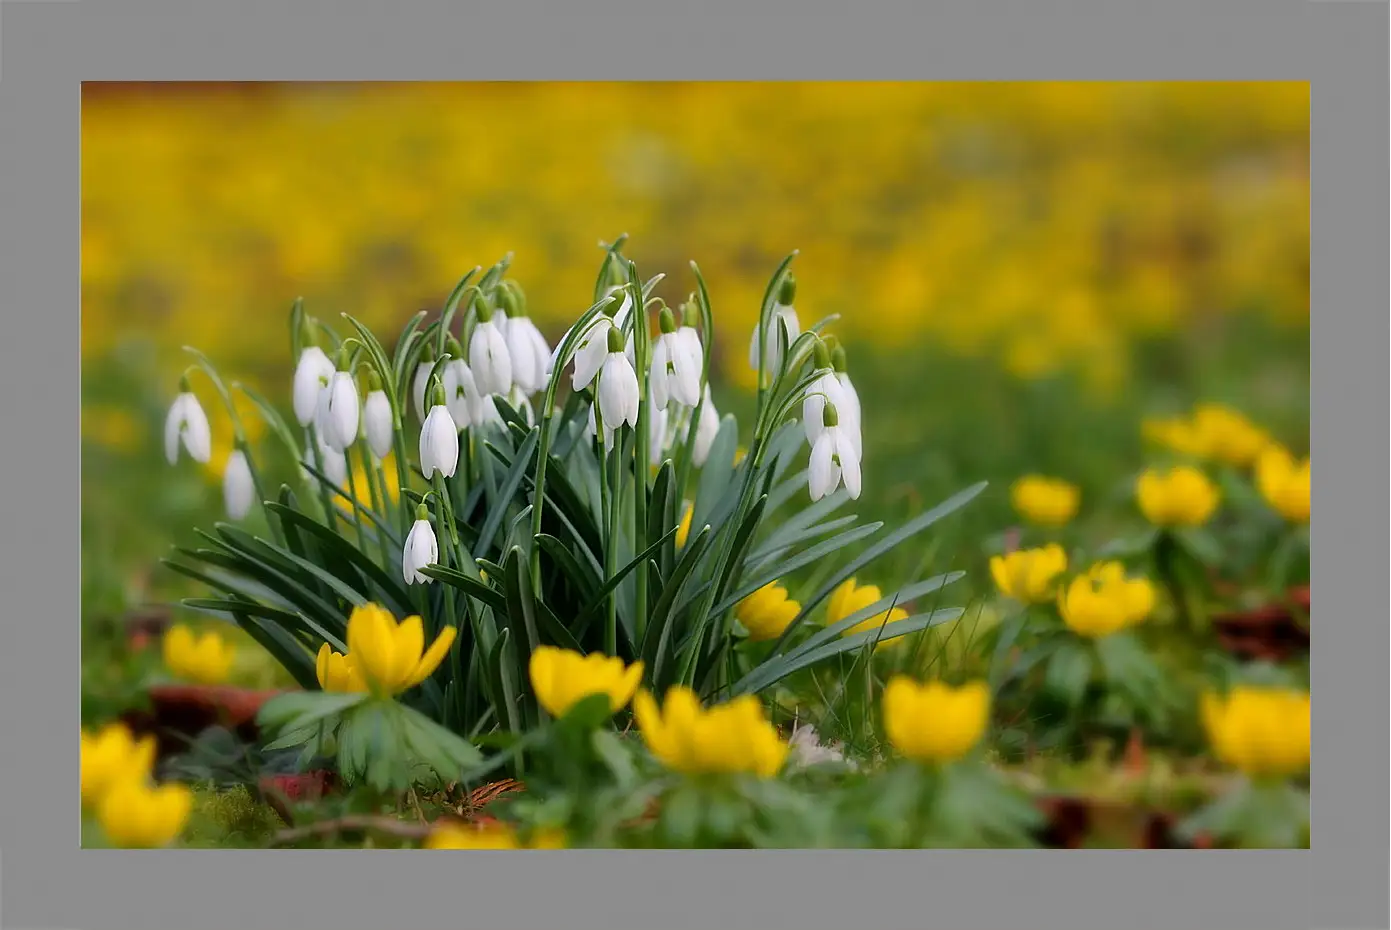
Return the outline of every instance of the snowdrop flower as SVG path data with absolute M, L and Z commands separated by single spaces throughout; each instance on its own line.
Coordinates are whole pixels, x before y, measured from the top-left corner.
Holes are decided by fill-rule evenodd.
M 416 583 L 429 584 L 433 579 L 419 571 L 423 568 L 438 562 L 438 543 L 436 535 L 428 519 L 429 515 L 427 506 L 422 502 L 417 509 L 417 518 L 412 527 L 404 544 L 402 564 L 403 577 L 407 586 Z
M 458 429 L 468 428 L 477 418 L 477 406 L 481 397 L 473 372 L 463 358 L 462 348 L 451 334 L 447 342 L 447 350 L 452 357 L 445 364 L 442 377 L 445 396 L 445 404 Z
M 210 427 L 206 415 L 196 397 L 192 392 L 186 377 L 181 379 L 180 392 L 171 406 L 165 422 L 164 444 L 167 461 L 172 465 L 177 462 L 180 442 L 192 458 L 201 463 L 207 463 L 211 457 L 211 440 Z
M 697 406 L 700 396 L 700 358 L 691 355 L 689 342 L 679 337 L 672 312 L 664 306 L 659 317 L 661 333 L 653 349 L 649 380 L 652 401 L 657 410 L 665 410 L 669 398 L 689 407 Z
M 814 444 L 823 430 L 823 409 L 828 404 L 834 404 L 838 410 L 845 410 L 846 404 L 841 386 L 833 371 L 830 354 L 824 342 L 817 342 L 813 351 L 815 369 L 825 372 L 808 386 L 803 402 L 803 424 L 809 445 Z M 842 427 L 847 429 L 852 425 L 847 421 Z
M 696 378 L 698 382 L 703 374 L 704 360 L 704 351 L 696 325 L 699 319 L 699 310 L 693 298 L 683 307 L 682 322 L 676 333 L 678 341 L 682 343 L 690 357 L 695 360 Z
M 708 457 L 720 427 L 720 418 L 714 404 L 708 383 L 705 389 L 692 450 L 692 460 L 697 467 L 703 467 Z
M 482 394 L 473 409 L 473 424 L 479 427 L 496 428 L 505 428 L 506 424 L 496 406 L 495 399 L 497 395 Z
M 323 418 L 321 426 L 325 442 L 336 451 L 344 451 L 354 443 L 358 437 L 360 421 L 360 398 L 355 380 L 349 370 L 337 370 L 334 375 L 329 387 L 321 393 Z
M 444 402 L 443 390 L 440 386 L 435 392 L 435 402 L 422 425 L 419 441 L 419 460 L 422 473 L 428 481 L 436 471 L 446 477 L 454 477 L 459 455 L 459 431 Z
M 651 379 L 649 381 L 648 439 L 650 463 L 654 467 L 660 465 L 670 447 L 672 436 L 667 428 L 674 419 L 674 410 L 656 408 L 655 403 L 651 403 L 651 396 L 653 391 Z
M 622 303 L 613 315 L 607 312 L 611 304 L 591 321 L 575 349 L 572 385 L 575 392 L 584 389 L 592 382 L 604 364 L 609 354 L 610 332 L 616 329 L 620 330 L 631 312 L 632 304 L 631 297 L 625 289 Z M 620 341 L 619 351 L 625 351 L 626 347 Z
M 254 484 L 248 461 L 242 448 L 235 448 L 230 455 L 224 471 L 223 482 L 224 502 L 229 518 L 235 521 L 244 518 L 249 511 L 254 499 Z
M 347 480 L 348 468 L 345 454 L 327 445 L 316 427 L 310 430 L 313 435 L 309 442 L 313 444 L 306 449 L 306 462 L 314 464 L 316 447 L 323 475 L 337 485 L 341 485 Z
M 771 377 L 776 375 L 782 363 L 782 357 L 778 333 L 779 327 L 786 332 L 789 348 L 800 334 L 799 320 L 792 304 L 795 298 L 796 280 L 789 274 L 784 278 L 774 307 L 770 326 L 764 335 L 764 370 Z M 750 353 L 750 366 L 756 371 L 759 367 L 759 330 L 756 326 L 751 338 Z
M 495 319 L 506 320 L 503 332 L 512 364 L 512 379 L 517 387 L 525 394 L 533 394 L 543 389 L 547 385 L 550 363 L 551 349 L 535 324 L 526 313 L 524 304 L 512 289 L 504 288 L 502 292 L 505 316 Z
M 611 327 L 607 335 L 608 353 L 601 370 L 598 390 L 600 411 L 606 428 L 615 428 L 624 423 L 630 426 L 636 426 L 640 401 L 638 381 L 633 366 L 624 351 L 624 345 L 621 330 Z
M 808 471 L 808 483 L 810 496 L 813 502 L 819 500 L 836 489 L 843 482 L 852 499 L 858 499 L 861 491 L 861 476 L 858 457 L 850 437 L 839 424 L 838 410 L 833 403 L 825 403 L 822 412 L 824 429 L 815 440 L 811 452 Z
M 861 407 L 859 398 L 847 372 L 846 354 L 842 346 L 837 345 L 831 354 L 831 362 L 841 389 L 841 393 L 844 405 L 837 405 L 854 440 L 857 454 L 863 461 Z
M 468 361 L 479 390 L 488 394 L 506 394 L 513 384 L 513 364 L 506 340 L 498 323 L 494 318 L 494 310 L 481 296 L 476 303 L 477 323 L 469 341 Z
M 595 405 L 591 404 L 588 410 L 586 434 L 592 439 L 595 438 L 597 431 L 595 411 Z M 613 445 L 614 429 L 606 423 L 604 429 L 603 443 L 605 451 L 612 451 Z
M 314 419 L 318 406 L 319 394 L 323 388 L 327 387 L 335 371 L 333 363 L 318 346 L 310 345 L 302 350 L 295 371 L 293 383 L 293 409 L 297 420 L 301 426 L 308 426 Z
M 435 363 L 432 359 L 423 358 L 418 362 L 412 385 L 412 397 L 417 418 L 423 421 L 426 415 L 425 402 L 429 379 Z
M 364 406 L 363 415 L 363 426 L 368 444 L 374 456 L 380 460 L 385 459 L 391 451 L 394 437 L 394 419 L 389 399 L 382 388 L 379 375 L 374 371 L 370 374 L 370 390 Z

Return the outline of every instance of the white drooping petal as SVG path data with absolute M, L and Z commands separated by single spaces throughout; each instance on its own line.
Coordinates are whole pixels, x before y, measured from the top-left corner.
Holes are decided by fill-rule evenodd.
M 348 468 L 345 453 L 334 449 L 325 443 L 317 429 L 314 429 L 314 438 L 319 454 L 323 474 L 336 485 L 341 485 L 346 482 L 348 475 Z
M 364 428 L 368 444 L 374 456 L 380 460 L 385 459 L 391 451 L 394 438 L 393 416 L 389 399 L 384 390 L 378 389 L 370 392 L 365 402 L 363 414 Z
M 418 364 L 412 384 L 412 397 L 417 418 L 423 421 L 426 415 L 425 397 L 429 382 L 429 377 L 434 367 L 434 363 L 422 361 Z
M 799 320 L 794 309 L 789 306 L 776 305 L 764 338 L 764 371 L 770 375 L 775 375 L 780 367 L 782 359 L 779 330 L 786 333 L 787 343 L 790 347 L 800 334 Z M 750 344 L 750 367 L 757 370 L 759 358 L 758 354 L 759 330 L 755 325 Z
M 639 404 L 639 388 L 635 370 L 624 353 L 611 352 L 603 365 L 599 385 L 600 413 L 606 427 L 616 428 L 621 424 L 636 426 Z
M 495 399 L 497 395 L 487 394 L 480 394 L 473 410 L 473 422 L 475 426 L 491 428 L 505 428 L 505 423 L 496 406 Z
M 506 394 L 513 384 L 513 365 L 506 341 L 496 322 L 492 319 L 478 323 L 470 339 L 469 350 L 469 364 L 480 392 L 491 394 Z
M 508 350 L 512 361 L 512 375 L 515 385 L 527 394 L 536 393 L 546 385 L 550 350 L 536 326 L 529 317 L 520 317 L 509 321 L 505 333 Z
M 664 409 L 657 409 L 654 400 L 648 410 L 648 423 L 649 429 L 648 438 L 650 465 L 657 466 L 662 462 L 669 446 L 668 425 L 671 419 L 671 411 Z M 649 380 L 649 391 L 653 385 Z
M 254 501 L 254 483 L 247 458 L 241 449 L 234 449 L 228 458 L 223 477 L 224 502 L 229 518 L 235 521 L 244 518 L 249 511 Z
M 309 346 L 302 351 L 295 370 L 293 385 L 293 409 L 298 423 L 302 426 L 307 426 L 313 421 L 317 408 L 320 391 L 326 382 L 332 378 L 334 371 L 334 364 L 318 346 Z
M 445 366 L 442 378 L 446 405 L 457 429 L 468 428 L 475 420 L 476 406 L 481 399 L 476 381 L 468 364 L 461 359 L 451 359 Z
M 679 332 L 672 334 L 670 356 L 671 374 L 669 387 L 671 395 L 678 403 L 688 407 L 695 407 L 699 402 L 701 395 L 701 372 L 703 360 L 699 352 L 699 343 L 693 329 L 690 331 L 695 342 L 693 347 L 690 339 L 682 339 Z
M 835 406 L 838 414 L 845 416 L 846 407 L 841 386 L 833 374 L 828 373 L 820 377 L 809 386 L 804 397 L 802 416 L 805 433 L 809 443 L 813 443 L 825 428 L 824 423 L 824 409 L 827 402 Z
M 859 498 L 861 491 L 861 473 L 859 455 L 852 436 L 843 427 L 837 426 L 828 431 L 834 433 L 835 455 L 841 470 L 841 477 L 852 500 Z
M 452 477 L 456 470 L 459 453 L 458 430 L 446 406 L 437 404 L 431 408 L 421 429 L 419 441 L 419 457 L 422 473 L 428 481 L 437 470 L 445 477 Z
M 656 411 L 665 411 L 670 396 L 668 384 L 670 365 L 670 354 L 671 344 L 667 333 L 658 338 L 653 348 L 651 365 L 648 382 L 652 404 Z
M 834 460 L 836 444 L 832 429 L 827 429 L 819 435 L 812 446 L 808 469 L 808 487 L 812 502 L 819 500 L 836 488 L 840 481 L 841 468 Z
M 329 388 L 325 393 L 326 399 L 324 439 L 335 450 L 344 451 L 354 443 L 358 437 L 360 421 L 360 400 L 356 384 L 350 372 L 335 372 Z
M 407 585 L 415 583 L 429 584 L 433 579 L 421 573 L 420 569 L 438 562 L 438 543 L 436 535 L 428 520 L 418 519 L 413 525 L 404 544 L 402 566 L 404 580 Z
M 573 390 L 578 391 L 584 389 L 591 383 L 602 367 L 608 355 L 607 343 L 608 331 L 613 327 L 613 323 L 607 316 L 598 316 L 580 340 L 574 355 L 574 368 L 572 380 Z
M 587 427 L 586 432 L 589 438 L 595 438 L 597 430 L 595 412 L 595 405 L 591 404 L 588 409 L 587 420 Z M 613 447 L 614 430 L 606 424 L 604 430 L 604 447 L 606 451 L 611 451 Z
M 171 465 L 177 462 L 179 444 L 183 445 L 191 458 L 201 463 L 207 463 L 211 457 L 211 431 L 206 415 L 195 395 L 190 392 L 183 392 L 176 397 L 166 418 L 164 439 L 166 457 Z
M 720 427 L 720 418 L 714 404 L 710 390 L 707 383 L 701 408 L 692 450 L 692 461 L 698 467 L 703 467 L 708 457 Z

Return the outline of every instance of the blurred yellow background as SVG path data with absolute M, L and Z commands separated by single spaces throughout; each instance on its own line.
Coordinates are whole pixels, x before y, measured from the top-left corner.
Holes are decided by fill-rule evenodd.
M 1128 378 L 1126 340 L 1249 309 L 1294 328 L 1308 324 L 1308 84 L 892 83 L 479 83 L 475 84 L 85 85 L 83 106 L 82 349 L 84 362 L 107 357 L 126 340 L 151 341 L 171 379 L 186 362 L 177 347 L 193 343 L 248 380 L 289 377 L 286 312 L 297 295 L 322 319 L 347 310 L 374 326 L 391 326 L 440 301 L 464 271 L 514 252 L 513 274 L 526 287 L 534 316 L 553 339 L 588 302 L 598 259 L 597 241 L 625 232 L 644 277 L 664 270 L 663 297 L 680 301 L 694 284 L 686 262 L 697 259 L 711 288 L 722 352 L 740 358 L 769 273 L 795 247 L 804 322 L 837 311 L 843 337 L 888 345 L 932 341 L 954 353 L 997 360 L 1023 378 L 1071 368 L 1107 391 Z M 747 366 L 734 364 L 726 376 L 748 378 Z

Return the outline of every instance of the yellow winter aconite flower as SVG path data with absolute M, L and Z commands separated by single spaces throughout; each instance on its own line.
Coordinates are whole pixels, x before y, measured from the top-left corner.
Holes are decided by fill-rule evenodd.
M 1055 579 L 1067 569 L 1067 555 L 1059 544 L 1050 544 L 1039 548 L 1018 550 L 1002 555 L 992 556 L 990 563 L 992 577 L 1002 594 L 1024 603 L 1039 603 L 1049 600 L 1053 597 Z
M 1193 422 L 1206 457 L 1234 466 L 1243 467 L 1251 465 L 1271 441 L 1270 437 L 1241 413 L 1223 405 L 1208 403 L 1195 408 Z
M 765 641 L 778 638 L 802 609 L 800 603 L 789 598 L 787 590 L 779 583 L 774 582 L 764 586 L 742 600 L 735 608 L 736 617 L 749 632 L 751 641 Z
M 93 734 L 85 730 L 81 733 L 80 764 L 80 787 L 83 806 L 94 810 L 113 785 L 126 780 L 143 780 L 150 776 L 155 761 L 156 745 L 154 738 L 148 735 L 137 740 L 124 724 L 112 723 Z
M 747 773 L 769 779 L 781 770 L 789 749 L 765 715 L 761 703 L 752 695 L 744 695 L 724 704 L 703 710 L 695 693 L 683 685 L 668 690 L 663 708 L 647 691 L 640 691 L 634 699 L 634 714 L 644 741 L 654 756 L 668 768 L 688 774 Z
M 1270 506 L 1287 520 L 1293 523 L 1305 523 L 1309 522 L 1311 490 L 1309 457 L 1298 461 L 1286 448 L 1272 444 L 1261 455 L 1256 464 L 1256 482 L 1261 495 Z
M 859 585 L 854 578 L 850 578 L 837 587 L 829 597 L 827 608 L 827 625 L 833 626 L 855 613 L 867 608 L 883 599 L 884 595 L 878 586 L 873 584 Z M 908 617 L 907 612 L 900 607 L 893 607 L 853 625 L 842 632 L 841 636 L 848 636 L 867 631 L 878 629 Z M 887 645 L 892 640 L 887 640 L 878 645 Z
M 895 676 L 886 686 L 882 700 L 882 705 L 886 735 L 895 749 L 907 758 L 926 763 L 943 763 L 957 760 L 970 751 L 980 740 L 988 723 L 991 695 L 985 682 L 976 680 L 955 689 L 939 680 L 920 684 L 905 676 Z
M 1179 466 L 1166 471 L 1149 469 L 1138 478 L 1136 489 L 1137 503 L 1145 518 L 1157 527 L 1199 526 L 1210 518 L 1220 502 L 1220 491 L 1203 472 L 1190 466 Z
M 693 516 L 693 505 L 686 503 L 683 510 L 683 515 L 674 538 L 675 544 L 677 548 L 684 548 L 689 537 Z
M 209 630 L 197 636 L 188 626 L 180 624 L 169 629 L 163 638 L 163 656 L 166 667 L 176 677 L 200 684 L 211 685 L 223 683 L 228 677 L 235 655 L 235 649 L 215 632 Z
M 355 667 L 365 680 L 369 690 L 378 695 L 391 696 L 418 685 L 441 664 L 454 640 L 457 632 L 453 626 L 444 627 L 433 644 L 426 651 L 422 619 L 418 616 L 409 616 L 398 624 L 390 612 L 380 605 L 370 603 L 354 608 L 347 625 L 349 654 Z
M 1141 578 L 1128 578 L 1122 565 L 1116 562 L 1103 562 L 1094 566 L 1084 575 L 1073 580 L 1058 597 L 1059 611 L 1067 627 L 1081 636 L 1097 638 L 1106 636 L 1144 620 L 1154 608 L 1155 590 L 1148 580 Z
M 114 785 L 99 804 L 98 819 L 107 840 L 113 845 L 122 847 L 155 848 L 166 846 L 182 833 L 192 807 L 192 791 L 182 784 L 168 784 L 155 787 L 140 779 L 125 779 Z
M 1017 480 L 1011 488 L 1011 503 L 1018 514 L 1031 523 L 1042 526 L 1060 526 L 1066 524 L 1076 515 L 1080 501 L 1080 491 L 1076 486 L 1062 480 L 1034 475 L 1030 475 Z
M 562 717 L 576 704 L 593 694 L 608 695 L 611 714 L 624 707 L 631 699 L 641 680 L 644 665 L 640 660 L 625 667 L 622 660 L 597 653 L 582 655 L 575 651 L 542 645 L 532 653 L 529 665 L 530 680 L 538 701 L 545 710 L 555 718 Z
M 317 654 L 316 665 L 316 675 L 322 690 L 327 692 L 348 693 L 359 693 L 368 691 L 367 684 L 351 657 L 332 650 L 329 644 L 324 643 Z
M 1204 696 L 1202 703 L 1202 720 L 1214 753 L 1219 760 L 1253 777 L 1281 777 L 1299 773 L 1308 767 L 1310 756 L 1310 697 L 1308 692 L 1287 689 L 1238 686 L 1225 697 L 1210 693 Z

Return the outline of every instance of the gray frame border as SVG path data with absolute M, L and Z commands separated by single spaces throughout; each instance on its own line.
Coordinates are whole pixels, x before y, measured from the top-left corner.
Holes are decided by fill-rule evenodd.
M 1387 5 L 1353 0 L 1161 0 L 1143 5 L 1072 0 L 950 3 L 908 12 L 872 0 L 852 5 L 693 2 L 658 13 L 653 1 L 544 11 L 522 2 L 476 10 L 417 2 L 179 4 L 108 0 L 4 2 L 0 84 L 0 281 L 16 340 L 4 340 L 0 380 L 8 436 L 35 452 L 6 457 L 3 528 L 13 546 L 0 566 L 7 613 L 0 626 L 0 826 L 7 925 L 78 928 L 374 928 L 426 924 L 533 930 L 556 923 L 574 930 L 635 928 L 915 926 L 925 923 L 967 928 L 1237 927 L 1387 927 L 1383 694 L 1389 633 L 1366 607 L 1385 603 L 1378 558 L 1388 550 L 1378 508 L 1387 448 L 1365 423 L 1380 422 L 1387 277 Z M 78 433 L 65 411 L 78 411 L 78 274 L 79 80 L 206 79 L 653 79 L 1278 79 L 1311 81 L 1313 166 L 1318 196 L 1312 287 L 1320 318 L 1312 371 L 1322 402 L 1310 436 L 1321 449 L 1349 451 L 1321 458 L 1320 528 L 1320 593 L 1341 630 L 1319 642 L 1321 716 L 1319 776 L 1315 849 L 1295 852 L 661 852 L 589 851 L 477 854 L 211 851 L 197 855 L 79 850 L 75 821 L 63 821 L 77 794 L 76 690 L 70 677 L 79 642 L 72 557 L 79 479 Z

